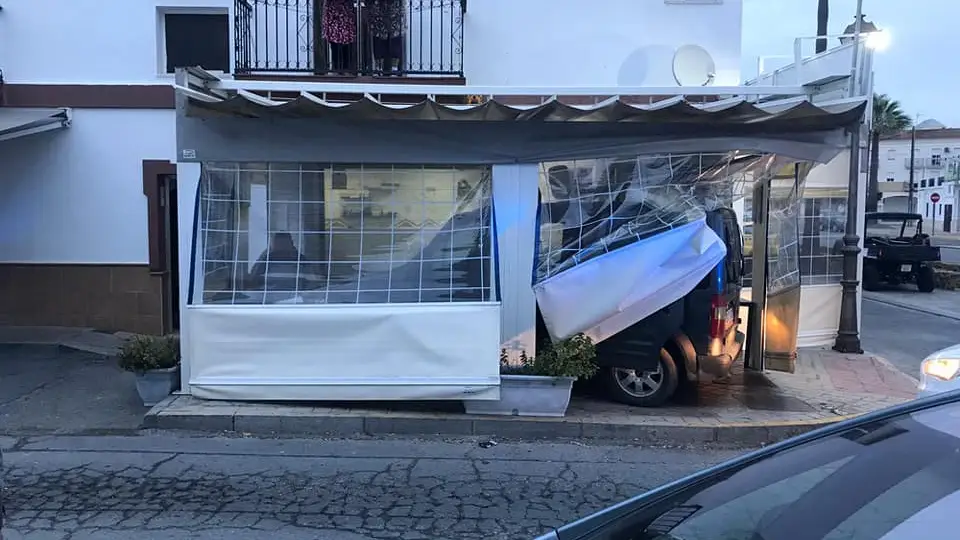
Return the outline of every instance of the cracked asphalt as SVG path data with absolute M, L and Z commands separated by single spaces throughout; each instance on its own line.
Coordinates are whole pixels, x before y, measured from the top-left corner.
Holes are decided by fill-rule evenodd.
M 505 442 L 483 449 L 477 439 L 449 440 L 376 439 L 353 440 L 214 438 L 165 433 L 147 433 L 140 436 L 60 436 L 0 438 L 4 456 L 8 520 L 3 539 L 232 539 L 408 539 L 532 538 L 552 528 L 739 453 L 735 450 L 590 445 L 578 443 L 531 443 Z

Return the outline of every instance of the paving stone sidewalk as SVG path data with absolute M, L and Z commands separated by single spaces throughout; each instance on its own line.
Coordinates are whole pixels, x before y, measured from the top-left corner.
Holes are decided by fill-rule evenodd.
M 174 396 L 153 408 L 145 417 L 145 427 L 270 435 L 331 435 L 335 436 L 372 435 L 475 435 L 508 438 L 604 438 L 625 439 L 652 444 L 713 443 L 747 445 L 770 443 L 832 422 L 911 399 L 916 393 L 916 381 L 873 354 L 847 355 L 824 349 L 801 349 L 795 374 L 738 372 L 725 383 L 702 384 L 693 391 L 686 391 L 672 406 L 650 409 L 627 407 L 587 395 L 575 395 L 565 418 L 495 417 L 465 415 L 459 402 L 429 403 L 264 404 L 206 401 L 186 396 Z

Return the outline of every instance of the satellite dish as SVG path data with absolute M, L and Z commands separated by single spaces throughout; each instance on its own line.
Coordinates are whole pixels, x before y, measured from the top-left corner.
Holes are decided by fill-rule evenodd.
M 676 50 L 673 60 L 673 70 L 675 79 L 680 86 L 706 86 L 713 83 L 715 76 L 715 63 L 710 53 L 701 46 L 686 43 Z

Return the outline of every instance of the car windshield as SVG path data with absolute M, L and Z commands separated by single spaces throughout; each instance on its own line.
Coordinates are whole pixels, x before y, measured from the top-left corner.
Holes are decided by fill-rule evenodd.
M 955 514 L 960 505 L 960 403 L 953 403 L 886 421 L 878 422 L 789 449 L 711 481 L 670 502 L 668 509 L 647 523 L 638 538 L 649 540 L 901 540 L 954 537 Z
M 866 236 L 871 237 L 891 237 L 912 236 L 917 232 L 918 224 L 918 219 L 909 219 L 871 218 L 866 221 Z

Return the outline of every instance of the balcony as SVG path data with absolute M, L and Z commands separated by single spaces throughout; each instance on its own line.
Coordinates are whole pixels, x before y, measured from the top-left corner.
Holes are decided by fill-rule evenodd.
M 235 0 L 235 73 L 238 77 L 306 75 L 355 78 L 360 77 L 410 77 L 463 78 L 463 19 L 467 0 Z
M 913 161 L 913 166 L 915 170 L 922 169 L 938 170 L 944 168 L 944 160 L 941 158 L 927 158 L 915 157 Z M 904 160 L 904 167 L 909 170 L 911 166 L 911 159 L 907 156 Z

